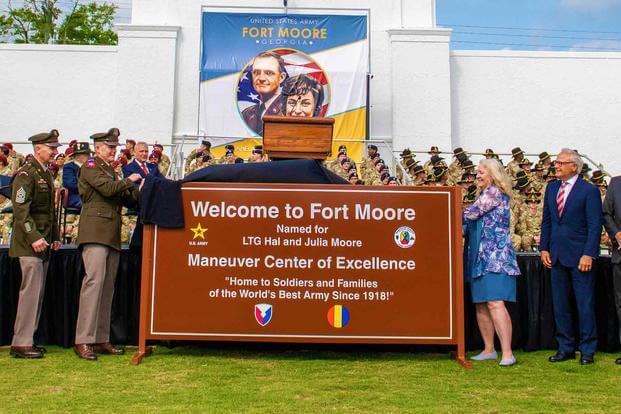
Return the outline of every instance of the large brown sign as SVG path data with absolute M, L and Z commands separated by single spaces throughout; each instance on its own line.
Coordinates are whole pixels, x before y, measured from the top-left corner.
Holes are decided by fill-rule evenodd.
M 285 185 L 190 183 L 182 188 L 185 226 L 182 230 L 146 226 L 144 240 L 140 345 L 144 355 L 146 339 L 182 339 L 299 342 L 402 343 L 463 344 L 462 253 L 460 191 L 454 188 L 367 187 L 323 185 Z

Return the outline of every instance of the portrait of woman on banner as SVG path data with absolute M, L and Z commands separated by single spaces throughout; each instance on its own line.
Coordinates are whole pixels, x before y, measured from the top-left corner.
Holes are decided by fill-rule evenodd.
M 281 94 L 283 101 L 282 108 L 285 116 L 298 117 L 320 117 L 324 99 L 323 89 L 319 82 L 311 77 L 303 74 L 288 78 L 284 83 Z

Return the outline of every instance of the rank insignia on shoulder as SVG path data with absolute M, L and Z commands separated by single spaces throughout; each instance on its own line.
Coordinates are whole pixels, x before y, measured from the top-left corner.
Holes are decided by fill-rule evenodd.
M 89 168 L 93 168 L 97 165 L 95 160 L 93 159 L 89 159 L 86 164 L 86 167 Z
M 18 176 L 28 176 L 28 172 L 26 171 L 20 171 L 15 175 Z
M 24 203 L 26 198 L 26 192 L 24 188 L 25 187 L 20 187 L 17 191 L 16 193 L 15 200 L 16 203 Z

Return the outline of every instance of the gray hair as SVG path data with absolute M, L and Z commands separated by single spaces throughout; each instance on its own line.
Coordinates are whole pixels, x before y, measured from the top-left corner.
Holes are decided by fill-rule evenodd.
M 577 172 L 580 173 L 582 169 L 584 162 L 579 154 L 574 150 L 566 148 L 562 148 L 559 154 L 563 154 L 568 156 L 570 161 L 577 165 Z
M 149 146 L 146 142 L 142 141 L 140 141 L 136 143 L 134 148 L 137 148 L 139 146 L 146 146 L 148 150 Z

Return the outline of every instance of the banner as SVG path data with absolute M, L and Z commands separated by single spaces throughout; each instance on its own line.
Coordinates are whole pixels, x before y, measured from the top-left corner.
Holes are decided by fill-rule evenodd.
M 367 77 L 369 62 L 367 17 L 359 15 L 319 15 L 205 12 L 202 16 L 202 42 L 200 76 L 199 135 L 214 137 L 212 144 L 217 148 L 229 143 L 235 144 L 235 152 L 244 156 L 262 141 L 263 115 L 275 115 L 335 118 L 334 139 L 364 140 L 366 136 Z M 361 157 L 362 144 L 345 143 L 352 157 Z

